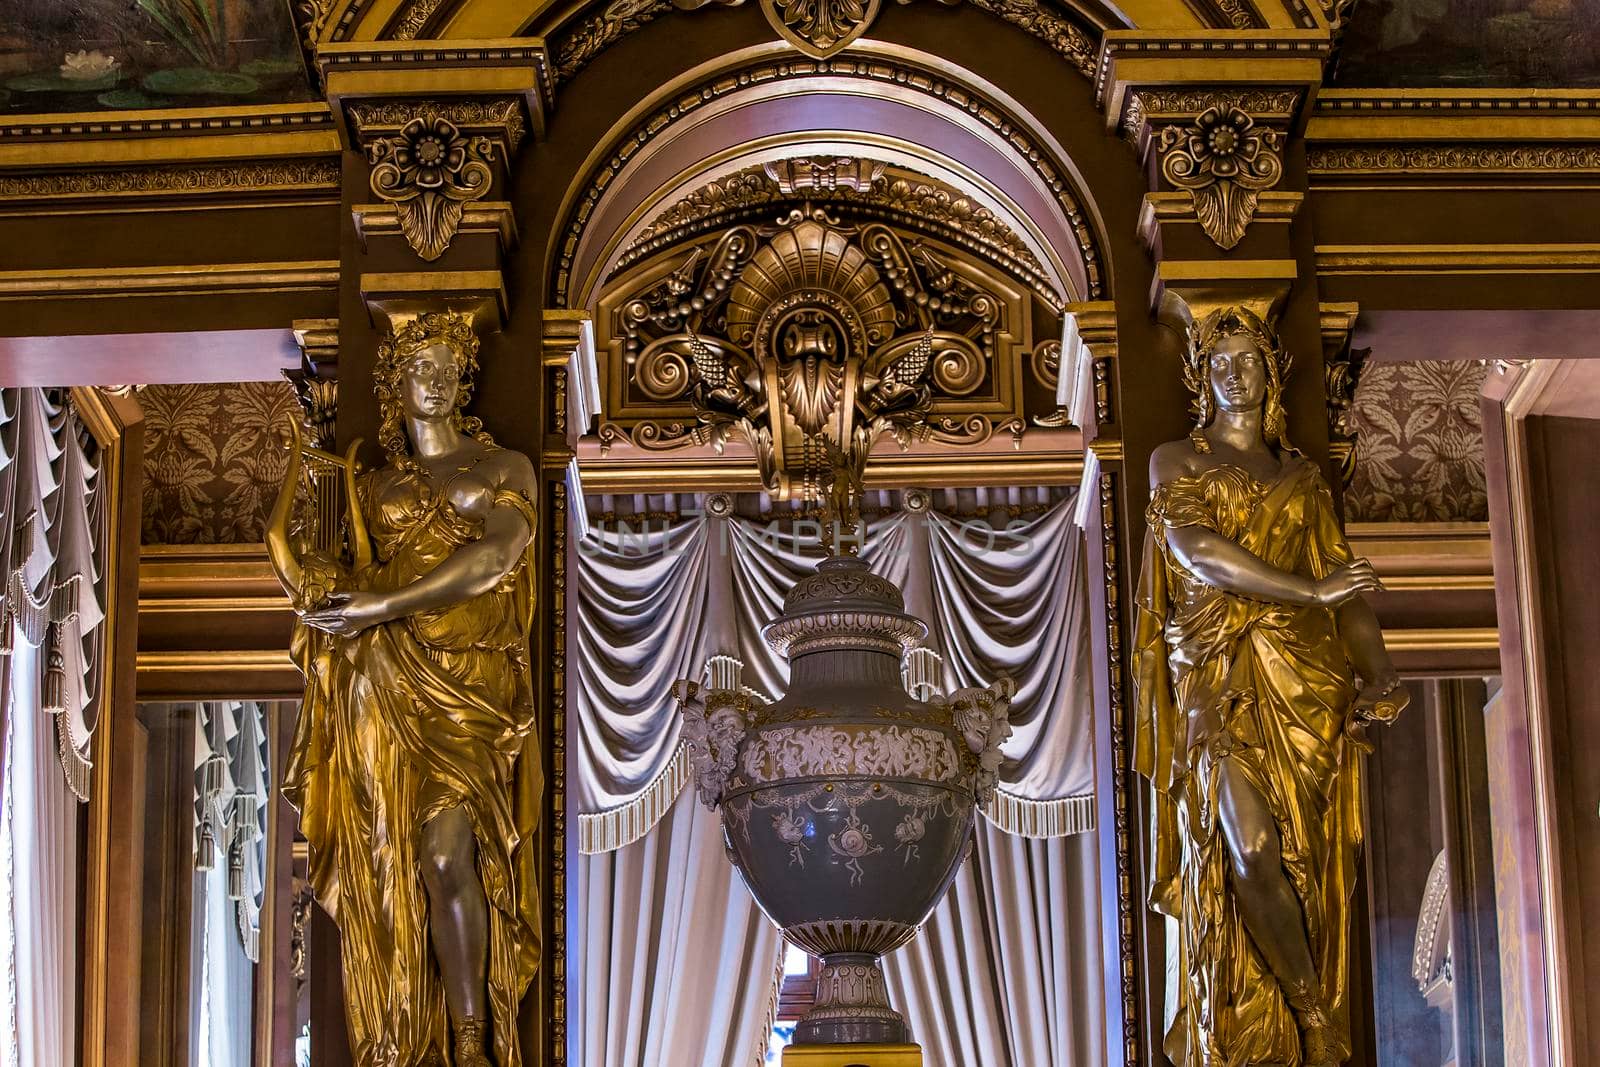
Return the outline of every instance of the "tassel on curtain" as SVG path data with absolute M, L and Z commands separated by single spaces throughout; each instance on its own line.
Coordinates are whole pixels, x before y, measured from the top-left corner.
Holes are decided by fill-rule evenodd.
M 0 698 L 12 689 L 13 635 L 42 651 L 37 682 L 40 709 L 54 717 L 57 757 L 69 787 L 80 800 L 88 799 L 96 696 L 101 672 L 103 621 L 100 556 L 106 530 L 94 442 L 69 402 L 46 389 L 0 389 L 0 590 Z
M 224 863 L 219 883 L 232 910 L 240 949 L 249 961 L 258 962 L 261 897 L 265 876 L 265 834 L 269 784 L 263 707 L 255 702 L 206 702 L 197 706 L 201 720 L 196 731 L 194 808 L 195 812 L 195 869 L 200 872 L 214 872 Z

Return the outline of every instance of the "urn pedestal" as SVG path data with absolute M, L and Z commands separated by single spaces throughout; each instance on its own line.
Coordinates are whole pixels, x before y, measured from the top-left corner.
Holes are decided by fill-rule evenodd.
M 824 961 L 814 1006 L 796 1027 L 794 1064 L 892 1066 L 919 1061 L 902 1016 L 890 1006 L 880 958 L 909 941 L 948 887 L 971 844 L 975 809 L 994 788 L 1012 688 L 1009 681 L 925 702 L 907 693 L 901 677 L 902 656 L 926 638 L 926 625 L 904 613 L 901 591 L 853 556 L 829 557 L 790 591 L 782 615 L 764 628 L 765 639 L 792 664 L 789 691 L 770 705 L 740 687 L 735 671 L 713 671 L 713 689 L 682 681 L 677 689 L 700 799 L 722 813 L 726 850 L 759 905 L 791 942 Z M 839 1059 L 825 1059 L 823 1050 L 855 1045 Z M 870 1048 L 879 1060 L 862 1059 Z
M 783 1067 L 924 1067 L 921 1048 L 915 1044 L 897 1045 L 857 1045 L 792 1045 L 784 1050 Z

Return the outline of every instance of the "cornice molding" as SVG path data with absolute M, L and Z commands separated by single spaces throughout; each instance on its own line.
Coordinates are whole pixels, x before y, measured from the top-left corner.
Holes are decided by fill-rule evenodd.
M 612 0 L 600 12 L 572 25 L 564 24 L 549 30 L 555 42 L 554 78 L 558 84 L 572 79 L 606 49 L 665 14 L 715 6 L 737 6 L 743 0 L 702 0 L 698 3 L 666 0 Z M 974 6 L 1005 21 L 1047 45 L 1077 71 L 1092 80 L 1098 67 L 1098 27 L 1083 26 L 1042 0 L 969 0 Z
M 205 295 L 314 291 L 336 291 L 339 280 L 338 261 L 311 261 L 305 262 L 240 263 L 11 271 L 0 272 L 0 301 L 16 300 Z
M 1320 29 L 1200 30 L 1177 33 L 1166 31 L 1114 30 L 1105 33 L 1096 75 L 1096 94 L 1115 126 L 1126 106 L 1126 93 L 1147 85 L 1218 84 L 1320 86 L 1323 63 L 1331 53 L 1332 42 L 1328 30 Z
M 407 103 L 414 107 L 424 103 L 437 109 L 488 106 L 489 102 L 517 99 L 523 112 L 516 125 L 540 135 L 555 90 L 549 55 L 542 38 L 454 42 L 406 41 L 330 43 L 319 46 L 316 63 L 334 113 L 350 121 L 353 107 Z M 358 131 L 350 129 L 351 145 L 359 143 Z
M 87 112 L 19 117 L 0 121 L 0 145 L 19 140 L 47 140 L 207 134 L 222 132 L 333 128 L 333 117 L 327 103 L 315 102 L 302 104 L 279 104 L 236 107 L 175 109 L 156 112 Z
M 79 169 L 42 173 L 0 173 L 0 203 L 52 201 L 117 200 L 145 197 L 224 197 L 320 194 L 337 199 L 342 168 L 336 155 L 319 158 L 168 165 L 106 169 Z
M 1322 276 L 1362 275 L 1416 275 L 1589 274 L 1600 271 L 1600 244 L 1539 244 L 1363 245 L 1359 246 L 1317 245 L 1314 252 L 1317 273 Z
M 289 166 L 315 159 L 337 162 L 340 142 L 333 114 L 325 103 L 299 105 L 269 105 L 246 108 L 200 109 L 153 113 L 62 114 L 0 121 L 0 172 L 43 173 L 91 168 L 124 170 L 134 177 L 106 179 L 114 189 L 156 182 L 157 167 L 230 167 Z M 168 171 L 165 180 L 176 182 L 172 192 L 185 192 L 190 181 L 209 187 L 228 180 L 215 173 L 180 178 L 178 171 Z M 299 180 L 282 176 L 268 179 L 268 185 L 296 184 Z
M 1508 112 L 1520 114 L 1575 113 L 1600 113 L 1600 89 L 1555 89 L 1530 91 L 1519 89 L 1330 89 L 1319 93 L 1313 112 L 1319 116 L 1350 113 L 1396 113 L 1423 112 L 1444 114 L 1467 112 Z

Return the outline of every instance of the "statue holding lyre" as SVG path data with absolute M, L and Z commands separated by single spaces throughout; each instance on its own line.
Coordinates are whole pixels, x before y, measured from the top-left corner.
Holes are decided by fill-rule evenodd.
M 1134 653 L 1135 769 L 1154 786 L 1151 906 L 1177 921 L 1175 983 L 1164 1050 L 1178 1067 L 1334 1067 L 1351 1057 L 1348 977 L 1356 851 L 1360 838 L 1360 757 L 1367 723 L 1392 721 L 1408 702 L 1364 594 L 1382 589 L 1371 563 L 1353 558 L 1320 470 L 1289 444 L 1282 396 L 1290 362 L 1273 329 L 1249 309 L 1234 307 L 1215 310 L 1194 329 L 1184 371 L 1198 420 L 1190 435 L 1154 450 Z
M 399 326 L 380 346 L 375 373 L 385 465 L 364 473 L 356 462 L 357 441 L 343 457 L 305 446 L 297 429 L 287 476 L 269 524 L 268 551 L 298 615 L 291 653 L 308 681 L 283 786 L 310 844 L 310 882 L 340 931 L 348 1029 L 360 1067 L 418 1067 L 441 1062 L 463 1067 L 518 1067 L 518 1009 L 540 963 L 538 904 L 531 851 L 543 787 L 529 649 L 535 585 L 536 474 L 527 456 L 498 446 L 465 411 L 476 369 L 478 342 L 467 315 L 434 311 Z M 292 530 L 298 483 L 313 486 L 313 519 Z M 331 501 L 343 489 L 343 515 Z

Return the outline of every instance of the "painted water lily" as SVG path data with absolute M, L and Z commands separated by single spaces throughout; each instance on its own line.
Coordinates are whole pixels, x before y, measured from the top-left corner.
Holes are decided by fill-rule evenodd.
M 63 63 L 59 67 L 60 74 L 65 79 L 73 81 L 99 81 L 117 74 L 121 66 L 117 59 L 98 50 L 80 50 L 65 54 Z

